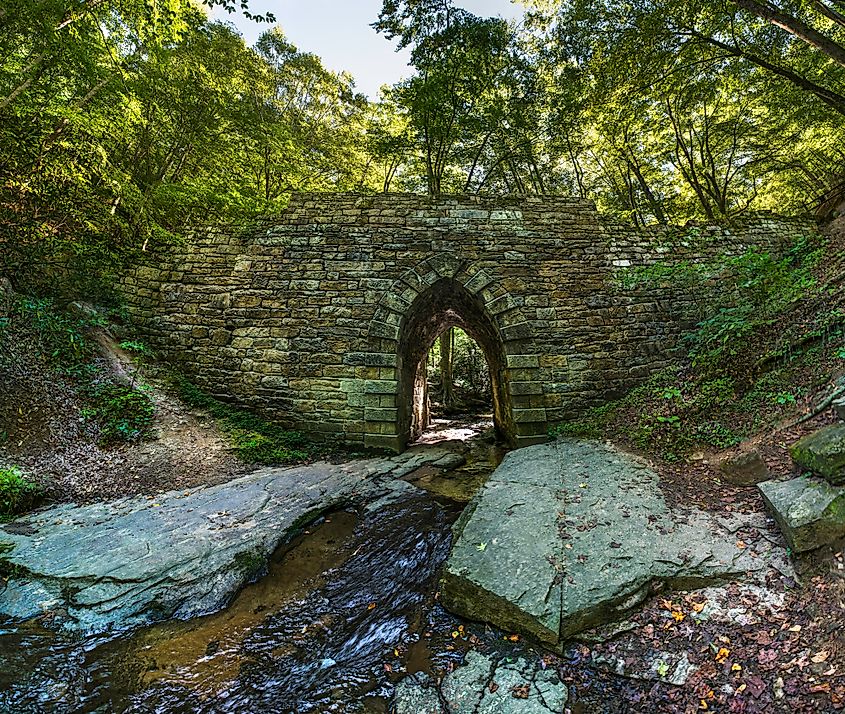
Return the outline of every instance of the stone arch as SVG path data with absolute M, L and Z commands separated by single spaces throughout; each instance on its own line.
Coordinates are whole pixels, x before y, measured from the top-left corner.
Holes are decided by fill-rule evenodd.
M 440 332 L 451 326 L 461 327 L 478 343 L 485 355 L 493 382 L 495 422 L 500 433 L 513 444 L 528 443 L 546 434 L 546 410 L 541 406 L 543 389 L 539 379 L 539 364 L 529 323 L 523 313 L 523 298 L 516 298 L 478 262 L 462 261 L 453 254 L 445 253 L 431 257 L 403 274 L 380 298 L 368 328 L 368 339 L 379 363 L 393 366 L 393 380 L 381 380 L 384 392 L 391 391 L 394 401 L 389 413 L 384 408 L 370 414 L 383 419 L 390 416 L 392 423 L 367 421 L 367 432 L 373 435 L 372 443 L 402 450 L 414 429 L 414 390 L 420 388 L 417 378 L 419 365 Z

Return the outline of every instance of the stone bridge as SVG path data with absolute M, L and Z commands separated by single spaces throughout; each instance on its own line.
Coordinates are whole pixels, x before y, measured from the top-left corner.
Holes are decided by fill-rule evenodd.
M 771 251 L 812 225 L 758 214 L 737 228 L 711 226 L 638 230 L 600 216 L 590 202 L 564 198 L 500 198 L 341 194 L 294 196 L 285 214 L 247 227 L 198 229 L 183 248 L 148 257 L 125 275 L 123 290 L 131 321 L 153 346 L 209 394 L 250 407 L 287 426 L 317 437 L 334 437 L 356 445 L 400 451 L 418 433 L 424 414 L 425 381 L 420 365 L 437 336 L 449 326 L 460 326 L 476 340 L 487 359 L 493 383 L 495 424 L 500 433 L 517 446 L 545 439 L 549 426 L 617 396 L 674 361 L 680 335 L 699 314 L 708 286 L 624 280 L 634 267 L 669 261 L 703 261 L 755 247 Z

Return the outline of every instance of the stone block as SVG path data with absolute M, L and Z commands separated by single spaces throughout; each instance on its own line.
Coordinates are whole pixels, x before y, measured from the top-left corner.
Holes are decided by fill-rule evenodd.
M 766 464 L 757 450 L 748 450 L 722 458 L 719 462 L 719 467 L 722 481 L 733 485 L 746 486 L 755 485 L 769 479 L 771 475 Z
M 396 435 L 382 434 L 364 433 L 364 447 L 378 450 L 391 451 L 397 453 L 401 452 L 402 448 L 402 443 L 400 437 Z
M 765 501 L 779 525 L 790 547 L 795 552 L 809 551 L 836 541 L 845 535 L 845 488 L 834 486 L 820 478 L 799 477 L 788 481 L 767 481 L 759 485 Z
M 394 408 L 368 408 L 370 407 L 364 409 L 364 417 L 366 422 L 389 422 L 394 425 L 394 431 L 398 413 L 398 409 Z
M 397 362 L 397 358 L 396 354 L 390 353 L 373 353 L 349 352 L 343 355 L 343 364 L 357 366 L 380 367 L 395 367 Z
M 529 409 L 514 409 L 513 412 L 514 420 L 517 424 L 522 423 L 534 422 L 541 423 L 545 425 L 547 421 L 547 417 L 545 409 L 539 408 L 531 408 Z
M 823 428 L 803 438 L 790 448 L 790 452 L 794 460 L 802 467 L 826 479 L 835 485 L 845 485 L 845 424 L 835 424 Z
M 539 357 L 535 355 L 507 355 L 506 359 L 507 367 L 512 368 L 534 368 L 539 367 Z

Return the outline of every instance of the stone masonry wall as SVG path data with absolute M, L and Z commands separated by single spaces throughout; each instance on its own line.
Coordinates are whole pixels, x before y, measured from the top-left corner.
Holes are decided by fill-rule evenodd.
M 362 446 L 401 450 L 407 438 L 408 383 L 424 345 L 407 343 L 434 339 L 432 332 L 455 323 L 478 333 L 497 383 L 499 426 L 515 444 L 543 439 L 550 425 L 618 395 L 669 364 L 677 357 L 678 340 L 707 287 L 621 290 L 619 272 L 658 261 L 701 261 L 758 247 L 773 251 L 801 232 L 815 230 L 810 223 L 758 215 L 739 228 L 651 229 L 642 232 L 599 216 L 592 203 L 570 199 L 523 197 L 501 198 L 339 194 L 294 196 L 285 214 L 250 227 L 198 229 L 184 248 L 150 257 L 127 273 L 121 285 L 132 322 L 150 343 L 208 393 L 252 407 L 276 421 L 314 436 L 333 437 Z

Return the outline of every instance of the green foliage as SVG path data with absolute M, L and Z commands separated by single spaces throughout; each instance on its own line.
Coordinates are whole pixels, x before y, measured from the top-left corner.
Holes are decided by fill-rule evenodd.
M 229 436 L 236 454 L 243 460 L 250 463 L 275 464 L 299 463 L 313 459 L 322 452 L 317 445 L 310 442 L 299 432 L 286 430 L 262 419 L 250 411 L 226 404 L 206 394 L 184 378 L 178 377 L 174 380 L 179 397 L 190 406 L 205 410 L 215 418 L 220 426 Z
M 145 343 L 135 340 L 123 340 L 119 345 L 121 349 L 134 353 L 141 357 L 148 358 L 154 357 L 154 353 Z
M 811 243 L 803 234 L 783 258 L 776 258 L 771 253 L 750 249 L 741 255 L 722 259 L 723 269 L 718 273 L 721 287 L 713 314 L 701 322 L 686 338 L 693 364 L 704 374 L 714 374 L 725 367 L 741 352 L 748 348 L 748 339 L 790 306 L 816 288 L 813 272 L 824 250 L 824 246 Z
M 835 270 L 830 284 L 818 283 L 831 259 L 840 257 L 836 244 L 816 243 L 801 236 L 782 259 L 753 251 L 703 267 L 701 276 L 718 279 L 720 286 L 729 286 L 701 306 L 716 311 L 687 337 L 691 350 L 689 362 L 658 374 L 617 401 L 589 411 L 581 419 L 559 425 L 552 434 L 618 439 L 670 461 L 683 458 L 703 447 L 722 449 L 733 446 L 762 428 L 778 423 L 805 398 L 827 383 L 843 348 L 829 346 L 841 344 L 843 317 L 839 304 L 819 309 L 838 286 Z M 652 280 L 667 281 L 671 272 L 663 266 L 640 274 L 628 284 L 646 290 L 653 286 Z
M 128 442 L 135 442 L 148 437 L 154 420 L 155 406 L 152 400 L 143 388 L 132 387 L 112 382 L 93 383 L 88 390 L 90 406 L 83 410 L 83 416 L 97 422 L 100 430 L 99 444 L 107 446 Z
M 490 402 L 492 396 L 492 385 L 489 369 L 485 355 L 476 341 L 463 330 L 459 328 L 453 328 L 453 344 L 451 353 L 453 386 L 461 390 L 467 398 Z M 437 338 L 429 351 L 427 363 L 427 374 L 429 382 L 436 385 L 440 383 L 442 377 L 440 339 Z
M 42 298 L 22 297 L 17 299 L 13 306 L 13 313 L 23 324 L 23 328 L 34 333 L 42 353 L 49 362 L 70 372 L 78 371 L 90 356 L 93 350 L 85 337 L 84 330 L 90 323 L 85 318 L 75 317 L 58 309 L 53 298 Z
M 372 179 L 363 147 L 371 106 L 355 92 L 351 76 L 328 71 L 316 56 L 298 50 L 276 29 L 266 32 L 252 50 L 230 26 L 210 21 L 194 2 L 174 0 L 77 3 L 72 12 L 65 0 L 9 0 L 0 12 L 0 178 L 0 251 L 5 255 L 1 269 L 21 292 L 103 295 L 129 256 L 142 247 L 149 249 L 176 242 L 185 225 L 223 220 L 239 222 L 256 214 L 283 209 L 293 190 L 367 189 Z
M 12 466 L 7 468 L 0 468 L 0 519 L 4 519 L 25 513 L 33 508 L 43 496 L 41 488 L 27 479 L 17 467 Z

